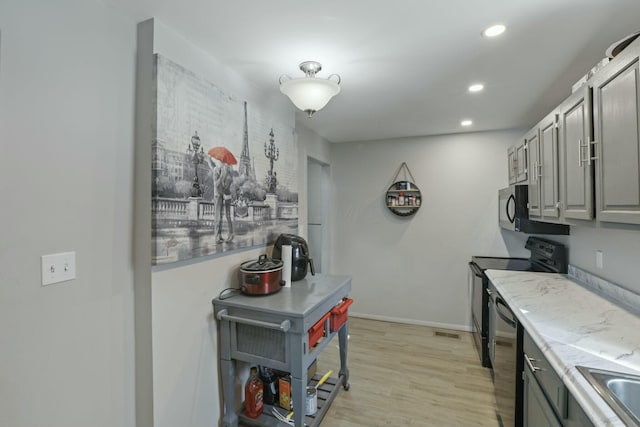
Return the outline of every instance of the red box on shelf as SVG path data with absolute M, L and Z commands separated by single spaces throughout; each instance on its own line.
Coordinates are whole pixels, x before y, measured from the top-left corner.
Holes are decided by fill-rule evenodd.
M 325 329 L 326 321 L 332 313 L 328 311 L 321 319 L 308 330 L 309 338 L 309 348 L 312 348 L 319 340 L 319 339 L 325 335 Z
M 330 311 L 331 317 L 330 324 L 330 328 L 331 332 L 335 332 L 339 330 L 341 326 L 345 323 L 348 317 L 348 309 L 350 305 L 354 302 L 352 298 L 344 298 L 341 303 L 337 305 Z

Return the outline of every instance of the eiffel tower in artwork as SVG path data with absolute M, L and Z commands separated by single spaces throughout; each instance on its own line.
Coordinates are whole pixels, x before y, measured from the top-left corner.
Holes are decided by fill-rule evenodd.
M 245 100 L 244 105 L 244 127 L 243 144 L 242 151 L 240 156 L 239 165 L 239 175 L 244 176 L 251 177 L 255 179 L 255 172 L 251 164 L 251 159 L 249 153 L 248 131 L 247 108 L 247 103 Z

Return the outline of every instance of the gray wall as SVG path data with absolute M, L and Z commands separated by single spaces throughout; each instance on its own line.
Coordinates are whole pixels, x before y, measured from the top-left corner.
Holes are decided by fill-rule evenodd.
M 566 238 L 569 249 L 569 257 L 570 263 L 576 266 L 634 292 L 640 294 L 640 227 L 609 224 L 586 224 L 582 226 L 571 226 L 571 235 Z M 603 252 L 603 270 L 596 267 L 596 252 L 599 250 Z
M 133 270 L 132 258 L 135 61 L 136 41 L 135 24 L 98 1 L 70 0 L 3 0 L 0 4 L 1 55 L 0 64 L 0 180 L 2 237 L 0 241 L 0 425 L 10 427 L 135 426 Z M 77 279 L 41 288 L 40 255 L 76 250 Z
M 497 225 L 497 190 L 507 185 L 506 149 L 521 136 L 522 131 L 502 131 L 355 143 L 334 144 L 331 152 L 334 201 L 332 272 L 353 275 L 354 314 L 373 318 L 405 321 L 467 330 L 469 324 L 467 264 L 472 255 L 527 256 L 529 251 L 524 250 L 525 235 L 500 231 Z M 423 195 L 423 203 L 416 215 L 410 218 L 400 218 L 390 213 L 384 205 L 384 196 L 396 170 L 403 161 L 407 162 Z

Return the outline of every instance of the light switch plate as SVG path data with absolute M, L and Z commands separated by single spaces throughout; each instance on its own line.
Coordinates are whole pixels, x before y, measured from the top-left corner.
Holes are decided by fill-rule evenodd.
M 597 250 L 596 253 L 596 267 L 599 269 L 603 269 L 603 251 L 599 250 Z
M 42 285 L 43 286 L 75 279 L 76 275 L 76 269 L 75 252 L 66 252 L 62 253 L 45 255 L 41 257 Z

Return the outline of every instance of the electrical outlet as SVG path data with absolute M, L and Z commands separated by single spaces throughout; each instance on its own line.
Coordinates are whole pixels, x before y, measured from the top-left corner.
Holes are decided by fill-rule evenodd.
M 596 267 L 599 269 L 603 269 L 603 251 L 599 250 L 597 250 L 596 253 Z
M 45 255 L 41 257 L 42 285 L 43 286 L 75 279 L 76 275 L 75 251 L 55 254 Z

